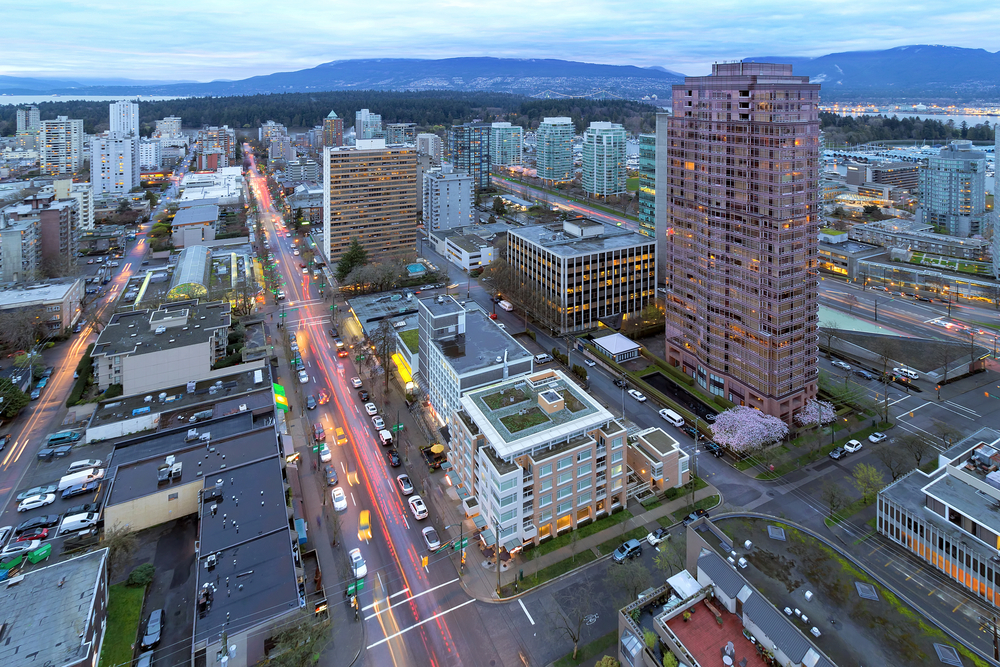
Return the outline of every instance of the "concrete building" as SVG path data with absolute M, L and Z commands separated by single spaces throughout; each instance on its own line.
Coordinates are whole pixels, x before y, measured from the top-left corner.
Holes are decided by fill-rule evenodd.
M 362 109 L 356 112 L 355 131 L 356 140 L 384 139 L 385 137 L 382 127 L 382 118 L 380 114 L 373 114 L 367 109 Z
M 324 196 L 324 188 L 320 185 L 312 185 L 307 182 L 296 186 L 292 194 L 288 196 L 287 201 L 293 211 L 300 211 L 303 218 L 313 225 L 322 225 L 323 220 Z
M 596 348 L 605 355 L 620 364 L 632 359 L 637 358 L 641 356 L 641 346 L 622 334 L 618 333 L 612 333 L 605 336 L 595 337 L 593 341 Z
M 449 159 L 456 170 L 464 172 L 473 177 L 474 187 L 478 190 L 490 187 L 491 141 L 492 125 L 480 122 L 455 125 L 449 130 L 448 155 Z
M 513 125 L 509 122 L 493 122 L 491 132 L 490 155 L 491 164 L 501 166 L 523 165 L 523 129 L 519 126 Z
M 789 421 L 817 391 L 817 279 L 819 140 L 819 85 L 793 73 L 790 65 L 759 63 L 714 64 L 711 76 L 687 77 L 684 84 L 673 87 L 673 116 L 657 118 L 657 230 L 666 230 L 665 254 L 660 257 L 666 264 L 666 359 L 711 393 Z
M 469 225 L 473 222 L 472 214 L 474 207 L 474 184 L 473 177 L 463 172 L 454 172 L 448 164 L 441 168 L 428 171 L 423 174 L 422 193 L 422 208 L 425 227 L 429 230 L 442 230 Z
M 82 277 L 74 280 L 31 285 L 19 288 L 0 291 L 0 311 L 30 309 L 39 311 L 50 333 L 57 334 L 64 332 L 75 324 L 82 315 L 81 303 L 84 296 L 85 281 Z
M 320 183 L 322 171 L 319 163 L 311 159 L 302 158 L 288 162 L 285 169 L 285 174 L 287 178 L 293 181 L 302 182 L 306 181 L 314 183 Z
M 11 219 L 1 212 L 2 224 L 0 228 L 0 282 L 9 283 L 20 283 L 34 280 L 38 275 L 41 262 L 40 253 L 41 246 L 38 238 L 39 221 L 37 216 L 23 219 Z
M 874 245 L 889 249 L 895 249 L 911 252 L 923 252 L 947 257 L 986 262 L 991 261 L 990 250 L 990 241 L 983 239 L 965 238 L 936 233 L 932 225 L 897 218 L 852 225 L 847 234 L 851 240 Z
M 181 136 L 182 132 L 181 130 L 182 118 L 174 116 L 168 116 L 161 120 L 154 121 L 155 129 L 153 133 L 153 138 L 175 138 Z
M 59 179 L 54 181 L 52 185 L 45 186 L 38 194 L 54 194 L 57 200 L 67 199 L 71 198 L 76 200 L 79 218 L 78 223 L 78 230 L 94 230 L 95 215 L 94 196 L 91 183 L 81 183 L 75 182 L 71 179 Z
M 582 161 L 582 186 L 587 193 L 600 197 L 620 195 L 626 193 L 626 133 L 623 125 L 602 121 L 594 121 L 583 134 Z
M 230 304 L 221 302 L 200 304 L 193 300 L 167 304 L 154 311 L 144 310 L 114 314 L 100 335 L 92 353 L 94 376 L 101 392 L 113 384 L 121 384 L 125 395 L 150 392 L 207 376 L 215 362 L 225 356 L 230 324 Z
M 83 166 L 83 150 L 84 132 L 82 119 L 70 119 L 65 116 L 58 116 L 57 119 L 41 121 L 38 143 L 41 173 L 53 176 L 68 174 L 74 175 L 80 172 Z
M 322 146 L 338 147 L 343 145 L 344 126 L 343 119 L 338 116 L 335 111 L 331 110 L 327 117 L 323 120 L 322 131 Z
M 172 224 L 172 238 L 175 248 L 185 248 L 196 245 L 202 245 L 214 241 L 216 236 L 216 226 L 219 216 L 219 206 L 212 204 L 207 204 L 180 208 L 174 218 Z
M 575 131 L 572 119 L 568 117 L 545 117 L 536 131 L 536 170 L 538 178 L 550 184 L 569 182 L 574 179 L 573 158 L 573 142 Z
M 639 188 L 637 194 L 637 214 L 644 234 L 657 237 L 658 251 L 658 258 L 663 256 L 659 254 L 661 242 L 656 233 L 656 203 L 655 199 L 656 187 L 656 134 L 641 134 L 639 138 Z
M 383 139 L 361 140 L 353 147 L 325 147 L 323 154 L 324 211 L 323 216 L 323 251 L 329 263 L 336 263 L 349 246 L 354 237 L 368 250 L 369 261 L 378 261 L 389 255 L 399 255 L 414 251 L 416 241 L 416 152 L 414 148 L 401 146 L 387 147 Z
M 224 167 L 216 171 L 208 173 L 201 173 L 187 172 L 181 182 L 181 202 L 208 200 L 213 200 L 221 206 L 235 207 L 244 204 L 244 181 L 241 166 Z
M 17 109 L 16 116 L 16 132 L 18 135 L 27 134 L 36 134 L 40 129 L 41 125 L 40 112 L 38 106 L 30 105 L 26 107 Z
M 104 135 L 94 137 L 91 142 L 91 182 L 94 193 L 98 195 L 106 193 L 124 194 L 140 184 L 139 139 L 115 132 L 109 132 Z
M 589 219 L 579 218 L 549 225 L 539 225 L 514 229 L 507 236 L 507 261 L 541 302 L 532 309 L 533 315 L 562 334 L 596 328 L 602 318 L 616 318 L 639 312 L 654 300 L 656 285 L 655 240 L 622 228 Z
M 225 126 L 212 126 L 201 129 L 198 133 L 198 141 L 201 153 L 218 155 L 215 169 L 227 168 L 235 161 L 236 153 L 236 145 L 235 130 Z
M 130 137 L 138 139 L 140 137 L 139 114 L 139 107 L 137 103 L 126 100 L 123 100 L 109 104 L 110 132 L 119 134 L 126 137 Z
M 4 623 L 4 640 L 0 647 L 0 664 L 14 665 L 35 663 L 52 667 L 92 667 L 98 663 L 107 623 L 108 601 L 108 548 L 94 550 L 47 566 L 36 566 L 9 580 L 0 591 L 0 608 L 17 611 L 17 616 Z
M 139 152 L 139 163 L 140 171 L 154 171 L 158 170 L 163 166 L 162 147 L 160 139 L 140 139 L 138 148 Z
M 921 173 L 920 186 L 924 222 L 944 228 L 952 236 L 967 237 L 984 233 L 988 226 L 988 216 L 985 197 L 986 157 L 985 153 L 973 150 L 972 142 L 967 140 L 955 140 L 940 151 L 939 155 L 929 157 L 927 165 Z
M 23 200 L 20 204 L 6 208 L 4 212 L 9 220 L 37 219 L 38 272 L 46 274 L 69 275 L 75 272 L 78 253 L 79 213 L 77 201 L 73 198 L 57 199 L 54 193 L 43 194 L 39 193 Z
M 627 433 L 610 412 L 576 385 L 560 370 L 546 370 L 508 379 L 463 394 L 460 408 L 449 416 L 450 450 L 447 457 L 454 468 L 448 472 L 453 484 L 476 498 L 486 527 L 480 535 L 484 543 L 513 552 L 526 543 L 557 536 L 583 522 L 593 521 L 625 505 L 626 483 L 625 453 Z
M 286 163 L 295 159 L 295 152 L 290 138 L 286 136 L 278 136 L 271 138 L 268 144 L 268 162 L 273 163 L 279 161 L 286 162 Z
M 418 301 L 419 315 L 419 335 L 420 385 L 426 388 L 430 404 L 440 423 L 444 424 L 452 412 L 460 408 L 460 399 L 467 392 L 482 386 L 529 373 L 533 367 L 533 356 L 477 307 L 467 308 L 451 296 L 423 298 Z
M 894 162 L 874 165 L 870 167 L 872 182 L 901 188 L 912 192 L 918 188 L 920 176 L 921 166 L 910 162 Z
M 282 137 L 288 137 L 288 132 L 286 126 L 270 120 L 263 122 L 258 130 L 258 139 L 265 147 L 273 140 Z
M 490 264 L 496 257 L 497 249 L 489 242 L 484 240 L 476 234 L 463 234 L 457 231 L 452 231 L 441 234 L 444 246 L 443 256 L 467 272 L 482 268 Z
M 421 155 L 429 155 L 432 159 L 432 164 L 437 165 L 441 165 L 443 154 L 443 143 L 440 137 L 436 134 L 422 133 L 417 135 L 416 140 L 417 152 Z
M 389 123 L 385 125 L 385 136 L 387 145 L 397 145 L 402 144 L 411 145 L 415 144 L 416 138 L 416 123 Z

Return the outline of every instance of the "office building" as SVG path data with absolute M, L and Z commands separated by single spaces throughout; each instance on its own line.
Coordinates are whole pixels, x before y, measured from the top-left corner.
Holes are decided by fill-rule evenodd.
M 219 217 L 219 208 L 216 204 L 205 203 L 200 205 L 186 206 L 178 210 L 171 224 L 172 234 L 172 240 L 175 248 L 186 248 L 196 245 L 202 245 L 215 240 L 216 227 Z
M 108 132 L 103 135 L 94 137 L 91 142 L 91 181 L 95 195 L 108 193 L 117 194 L 124 194 L 140 184 L 139 142 L 137 138 L 116 132 Z
M 557 536 L 583 522 L 596 520 L 624 506 L 626 490 L 626 429 L 615 420 L 612 414 L 559 370 L 542 370 L 500 381 L 462 394 L 459 408 L 449 415 L 450 450 L 448 457 L 453 469 L 447 472 L 453 483 L 477 498 L 486 527 L 480 537 L 487 543 L 513 552 L 526 543 Z
M 158 171 L 162 166 L 162 145 L 159 139 L 140 139 L 138 148 L 139 154 L 139 161 L 140 171 Z
M 181 117 L 169 116 L 161 120 L 154 121 L 155 129 L 153 133 L 153 138 L 175 138 L 181 136 Z
M 912 192 L 918 189 L 921 169 L 920 165 L 909 162 L 896 162 L 873 165 L 870 167 L 871 175 L 871 182 L 898 187 Z
M 380 114 L 373 114 L 367 109 L 362 109 L 356 112 L 355 133 L 356 141 L 374 139 L 385 138 L 382 128 L 382 119 Z
M 38 146 L 41 172 L 46 175 L 56 176 L 61 175 L 74 175 L 80 172 L 83 166 L 83 145 L 84 135 L 82 119 L 70 119 L 65 116 L 58 116 L 55 120 L 42 120 L 38 137 Z
M 523 227 L 510 230 L 507 239 L 507 261 L 528 289 L 532 303 L 532 315 L 561 334 L 590 330 L 598 327 L 599 321 L 605 318 L 616 319 L 638 313 L 654 300 L 656 284 L 655 240 L 624 228 L 584 218 L 574 218 L 560 223 Z
M 385 125 L 385 136 L 387 145 L 404 144 L 410 145 L 415 144 L 416 130 L 416 125 L 413 123 L 389 123 Z
M 639 188 L 637 194 L 637 214 L 642 228 L 641 232 L 649 236 L 656 236 L 656 218 L 655 214 L 656 206 L 655 196 L 656 190 L 656 134 L 641 134 L 639 138 Z M 657 237 L 658 251 L 658 257 L 663 257 L 659 253 L 661 241 Z M 661 272 L 666 267 L 660 267 Z
M 127 137 L 139 138 L 140 134 L 139 117 L 139 108 L 137 103 L 126 100 L 115 102 L 109 105 L 110 119 L 110 132 L 117 133 Z
M 491 164 L 501 166 L 523 165 L 523 129 L 519 126 L 506 122 L 493 122 L 491 128 L 490 154 Z
M 425 133 L 417 134 L 416 142 L 418 155 L 430 155 L 433 165 L 440 165 L 443 157 L 443 143 L 440 137 L 435 134 Z
M 300 182 L 307 181 L 315 183 L 320 182 L 321 170 L 319 163 L 311 159 L 303 158 L 289 161 L 286 165 L 285 172 L 286 177 L 291 181 Z
M 583 134 L 582 161 L 582 186 L 587 193 L 600 197 L 620 195 L 626 193 L 626 133 L 623 125 L 602 121 L 594 121 Z
M 387 256 L 413 252 L 416 244 L 416 200 L 417 192 L 416 169 L 417 156 L 414 148 L 401 146 L 386 147 L 384 139 L 360 140 L 352 147 L 325 147 L 323 154 L 324 209 L 323 214 L 323 250 L 330 264 L 337 262 L 355 237 L 367 249 L 369 261 L 380 261 Z
M 982 152 L 973 150 L 972 142 L 967 140 L 956 140 L 940 150 L 939 155 L 928 157 L 928 163 L 921 173 L 920 186 L 924 222 L 942 228 L 952 236 L 967 237 L 984 233 L 988 226 L 989 215 L 986 209 L 986 155 Z
M 40 264 L 39 219 L 35 216 L 18 219 L 9 217 L 0 210 L 0 282 L 9 283 L 23 283 L 37 279 Z
M 228 301 L 200 304 L 195 300 L 164 304 L 157 310 L 143 310 L 115 313 L 100 334 L 92 353 L 94 379 L 102 392 L 113 384 L 121 385 L 125 396 L 154 391 L 208 376 L 214 363 L 226 356 L 231 307 Z M 201 247 L 184 250 L 202 251 Z M 178 265 L 175 275 L 184 268 Z
M 36 134 L 40 129 L 41 123 L 39 110 L 37 106 L 31 105 L 24 108 L 17 109 L 16 116 L 16 134 L 20 135 L 25 134 Z
M 673 89 L 673 115 L 657 121 L 657 229 L 669 227 L 665 254 L 658 258 L 666 264 L 666 360 L 711 393 L 789 421 L 817 393 L 817 285 L 819 124 L 818 120 L 819 84 L 810 84 L 807 76 L 794 76 L 790 65 L 762 63 L 715 64 L 710 76 L 688 77 Z
M 63 279 L 58 282 L 28 285 L 14 289 L 0 291 L 0 311 L 21 310 L 30 310 L 38 312 L 50 334 L 59 334 L 64 332 L 75 324 L 82 315 L 82 302 L 85 292 L 85 281 L 82 277 L 75 279 Z
M 288 162 L 295 159 L 295 151 L 292 145 L 290 137 L 285 136 L 273 136 L 268 143 L 268 160 L 270 164 L 276 161 Z
M 441 168 L 429 170 L 423 174 L 422 193 L 423 222 L 428 230 L 440 230 L 471 225 L 474 205 L 474 188 L 473 177 L 463 172 L 455 172 L 449 164 Z
M 448 158 L 456 170 L 464 172 L 472 176 L 474 185 L 477 190 L 490 187 L 490 145 L 492 128 L 489 123 L 466 123 L 452 127 L 449 132 Z
M 540 123 L 536 133 L 536 167 L 537 177 L 548 184 L 553 184 L 574 181 L 573 155 L 573 142 L 575 131 L 571 117 L 547 117 Z
M 485 385 L 523 375 L 532 371 L 533 356 L 483 311 L 474 307 L 468 310 L 451 296 L 418 299 L 419 335 L 420 385 L 426 388 L 431 406 L 442 426 L 451 413 L 461 407 L 460 399 L 467 392 Z
M 338 147 L 343 145 L 343 140 L 344 128 L 343 119 L 338 116 L 335 111 L 331 110 L 327 117 L 323 120 L 322 131 L 322 146 Z

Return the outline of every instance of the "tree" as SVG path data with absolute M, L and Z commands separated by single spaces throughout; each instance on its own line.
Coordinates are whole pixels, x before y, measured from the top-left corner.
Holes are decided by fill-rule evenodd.
M 821 492 L 821 497 L 826 504 L 829 511 L 828 516 L 833 518 L 848 502 L 848 498 L 842 487 L 837 484 L 828 481 L 824 485 Z
M 237 317 L 242 317 L 250 314 L 253 310 L 256 304 L 257 293 L 259 288 L 256 282 L 251 277 L 247 276 L 239 280 L 237 284 L 230 294 L 230 299 L 232 306 L 232 313 Z
M 922 459 L 930 452 L 930 445 L 922 436 L 907 433 L 898 437 L 896 440 L 899 447 L 914 458 L 917 468 L 921 465 Z
M 825 424 L 830 422 L 836 419 L 836 414 L 833 404 L 828 402 L 815 399 L 809 399 L 805 407 L 795 415 L 795 421 L 802 426 L 811 426 Z
M 566 635 L 573 643 L 573 660 L 577 657 L 578 647 L 585 621 L 594 603 L 589 582 L 585 581 L 570 589 L 563 602 L 557 604 L 554 612 L 549 612 L 550 619 L 556 630 Z
M 933 426 L 934 432 L 940 437 L 945 448 L 949 448 L 953 445 L 961 440 L 964 434 L 960 429 L 947 422 L 936 420 Z
M 273 638 L 275 645 L 268 655 L 259 661 L 257 665 L 272 665 L 276 667 L 297 667 L 316 664 L 319 660 L 321 652 L 331 641 L 330 620 L 317 621 L 306 612 L 301 611 L 296 616 L 294 621 L 287 625 Z
M 113 576 L 117 571 L 131 560 L 138 547 L 138 541 L 134 533 L 129 526 L 117 523 L 110 528 L 105 528 L 102 544 L 108 551 L 107 559 L 109 576 Z
M 30 402 L 29 396 L 16 387 L 9 378 L 2 378 L 0 381 L 0 397 L 2 397 L 2 406 L 0 406 L 0 414 L 6 419 L 12 419 L 16 417 L 22 409 L 26 407 Z
M 788 426 L 778 418 L 746 406 L 736 406 L 720 413 L 711 427 L 713 438 L 717 443 L 739 454 L 750 453 L 782 439 L 787 436 Z
M 662 571 L 667 578 L 686 568 L 686 556 L 683 544 L 684 540 L 680 539 L 675 543 L 672 538 L 659 544 L 659 551 L 654 558 L 654 563 L 658 569 Z
M 892 481 L 895 481 L 911 469 L 909 458 L 904 454 L 907 454 L 894 447 L 884 447 L 878 450 L 877 457 L 879 461 L 883 464 L 890 474 Z
M 863 499 L 866 504 L 885 486 L 884 476 L 878 469 L 871 465 L 863 463 L 859 463 L 854 469 L 852 476 L 852 482 L 857 490 L 862 494 Z
M 839 330 L 834 327 L 831 323 L 824 322 L 819 324 L 818 333 L 826 338 L 826 344 L 825 346 L 827 354 L 827 359 L 831 358 L 832 348 L 832 340 L 838 337 Z
M 852 293 L 847 296 L 846 300 L 849 307 L 849 312 L 853 313 L 853 307 L 858 305 L 858 300 L 857 296 Z
M 887 336 L 875 338 L 869 343 L 869 350 L 877 355 L 878 359 L 883 364 L 882 376 L 885 377 L 891 364 L 893 363 L 893 358 L 898 352 L 898 341 L 894 338 Z M 888 421 L 889 410 L 888 399 L 888 387 L 884 392 L 883 415 L 883 421 Z
M 339 260 L 335 274 L 338 281 L 343 282 L 350 272 L 359 266 L 363 266 L 368 263 L 368 255 L 367 251 L 361 244 L 358 238 L 354 236 L 349 247 Z
M 616 607 L 620 608 L 637 599 L 639 593 L 652 585 L 652 578 L 648 570 L 640 560 L 632 559 L 607 569 L 607 579 L 609 589 L 614 592 Z
M 396 351 L 396 335 L 394 327 L 390 320 L 385 319 L 380 322 L 378 326 L 370 335 L 370 339 L 375 349 L 374 353 L 380 364 L 384 372 L 384 386 L 386 392 L 388 389 L 390 363 L 392 356 Z
M 617 659 L 613 657 L 608 655 L 604 655 L 595 663 L 595 667 L 620 667 L 620 663 Z
M 502 216 L 506 214 L 506 206 L 504 201 L 501 196 L 496 196 L 493 201 L 492 209 L 495 214 L 499 216 Z
M 130 203 L 128 198 L 123 198 L 120 202 L 116 210 L 118 214 L 128 211 L 130 207 Z
M 38 307 L 30 307 L 0 311 L 0 342 L 6 348 L 13 351 L 29 349 L 41 338 L 46 335 L 45 327 L 43 319 L 44 311 Z

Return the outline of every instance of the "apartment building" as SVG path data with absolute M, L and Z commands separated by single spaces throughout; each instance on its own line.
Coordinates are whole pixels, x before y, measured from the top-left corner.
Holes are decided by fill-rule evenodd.
M 915 192 L 919 185 L 921 165 L 909 162 L 894 162 L 874 165 L 870 167 L 872 182 L 901 188 Z
M 159 139 L 144 139 L 139 139 L 138 153 L 139 151 L 139 163 L 140 171 L 155 171 L 161 169 L 163 162 L 162 149 L 162 145 Z
M 325 147 L 323 154 L 323 235 L 324 253 L 330 263 L 336 263 L 355 237 L 367 249 L 369 261 L 378 261 L 388 255 L 401 255 L 414 250 L 416 243 L 417 156 L 414 147 L 397 146 L 387 147 L 384 139 L 362 140 L 350 147 Z
M 415 144 L 416 138 L 416 123 L 389 123 L 385 125 L 385 136 L 387 145 L 405 144 L 410 145 Z
M 79 173 L 83 166 L 83 150 L 84 132 L 82 119 L 70 119 L 65 116 L 59 116 L 53 120 L 40 121 L 40 129 L 37 143 L 39 154 L 41 172 L 46 175 L 55 176 L 67 174 L 72 175 Z
M 303 158 L 287 162 L 285 169 L 285 176 L 292 181 L 299 182 L 310 181 L 308 182 L 319 183 L 322 171 L 319 163 L 311 159 Z
M 111 103 L 109 106 L 110 128 L 110 132 L 119 134 L 128 137 L 139 138 L 140 134 L 139 117 L 139 107 L 137 103 L 126 100 Z
M 461 396 L 472 389 L 532 372 L 533 356 L 484 312 L 477 307 L 467 308 L 449 295 L 418 300 L 419 333 L 418 346 L 420 365 L 421 386 L 426 387 L 431 406 L 440 423 L 444 424 L 452 412 L 460 408 Z
M 37 216 L 19 219 L 7 217 L 5 213 L 0 212 L 0 259 L 0 282 L 9 283 L 22 283 L 36 279 L 41 265 L 39 233 L 39 220 Z
M 455 169 L 466 173 L 473 177 L 473 182 L 476 190 L 490 187 L 491 143 L 492 124 L 479 122 L 455 125 L 449 130 L 448 157 Z
M 602 121 L 596 121 L 591 123 L 583 135 L 582 158 L 582 186 L 587 193 L 600 197 L 620 195 L 626 193 L 626 146 L 627 136 L 623 125 Z
M 182 118 L 174 116 L 168 116 L 161 120 L 154 121 L 154 127 L 153 138 L 175 138 L 181 136 L 181 124 Z
M 552 184 L 572 181 L 574 177 L 573 158 L 573 141 L 575 134 L 575 130 L 571 117 L 545 117 L 536 131 L 536 167 L 537 177 L 547 183 Z
M 129 192 L 140 183 L 140 173 L 139 138 L 116 132 L 108 132 L 103 135 L 93 137 L 91 144 L 91 182 L 94 193 L 98 195 L 107 193 L 123 195 Z
M 456 172 L 447 164 L 441 168 L 429 170 L 423 174 L 422 192 L 423 216 L 425 227 L 429 230 L 445 230 L 472 224 L 472 214 L 474 206 L 474 182 L 473 177 L 463 172 Z
M 986 156 L 984 152 L 974 150 L 970 140 L 955 140 L 940 151 L 939 155 L 929 157 L 927 165 L 921 173 L 920 186 L 924 222 L 946 229 L 949 235 L 963 237 L 982 234 L 988 229 L 990 217 L 986 209 Z
M 344 142 L 343 139 L 344 130 L 343 119 L 337 115 L 335 111 L 331 110 L 327 117 L 323 120 L 322 131 L 322 146 L 329 146 L 333 147 L 342 146 Z
M 201 129 L 198 133 L 198 142 L 202 153 L 215 154 L 219 156 L 216 168 L 226 168 L 235 160 L 236 152 L 236 143 L 235 130 L 225 125 L 220 127 L 212 126 Z
M 39 194 L 24 199 L 20 204 L 5 208 L 5 214 L 9 220 L 22 220 L 33 219 L 37 220 L 37 232 L 38 270 L 49 275 L 69 275 L 75 271 L 78 253 L 79 213 L 77 200 L 73 198 L 57 199 L 55 193 Z
M 990 241 L 980 238 L 965 238 L 936 233 L 933 226 L 903 219 L 890 219 L 852 225 L 848 232 L 848 237 L 852 240 L 892 249 L 899 249 L 916 252 L 932 253 L 941 256 L 985 262 L 991 261 Z
M 91 183 L 79 183 L 69 179 L 57 179 L 50 185 L 43 187 L 39 194 L 45 195 L 54 194 L 56 200 L 73 198 L 77 201 L 78 215 L 78 230 L 93 230 L 95 221 L 94 206 L 94 195 Z
M 486 527 L 480 537 L 488 544 L 514 551 L 524 544 L 550 538 L 608 514 L 624 506 L 626 494 L 626 431 L 606 408 L 582 390 L 560 370 L 545 370 L 506 380 L 465 393 L 460 399 L 461 408 L 453 411 L 449 419 L 451 445 L 448 457 L 453 469 L 448 473 L 456 485 L 460 484 L 477 498 Z
M 819 219 L 818 183 L 819 163 L 818 84 L 810 84 L 807 76 L 794 76 L 790 65 L 763 63 L 714 64 L 711 76 L 688 77 L 673 89 L 673 116 L 658 116 L 656 209 L 658 230 L 664 228 L 667 295 L 666 361 L 694 377 L 700 386 L 735 403 L 748 405 L 788 421 L 817 393 L 817 254 Z
M 656 218 L 655 214 L 656 206 L 655 198 L 656 188 L 656 134 L 641 134 L 639 138 L 639 188 L 637 194 L 637 213 L 643 233 L 649 236 L 656 236 Z M 658 247 L 658 258 L 660 256 Z
M 416 140 L 417 152 L 421 155 L 429 155 L 433 165 L 441 165 L 443 154 L 443 143 L 440 137 L 436 134 L 422 133 L 417 135 Z
M 600 319 L 639 312 L 654 300 L 656 284 L 655 240 L 629 230 L 586 218 L 575 218 L 559 223 L 512 229 L 508 234 L 507 261 L 520 276 L 532 301 L 529 305 L 531 313 L 561 334 L 597 328 Z M 518 296 L 511 294 L 516 303 Z
M 74 280 L 36 284 L 0 291 L 0 311 L 11 310 L 33 310 L 39 313 L 50 333 L 58 334 L 66 331 L 78 321 L 82 314 L 81 304 L 85 291 L 85 279 L 79 278 Z
M 355 113 L 355 134 L 356 140 L 385 139 L 385 135 L 382 128 L 382 118 L 380 114 L 373 114 L 367 109 L 361 109 Z
M 16 114 L 16 134 L 20 135 L 25 134 L 36 134 L 40 129 L 41 123 L 39 107 L 32 105 L 26 107 L 17 109 Z
M 517 125 L 513 125 L 509 122 L 493 122 L 491 128 L 491 139 L 490 154 L 491 164 L 501 166 L 523 165 L 523 129 Z

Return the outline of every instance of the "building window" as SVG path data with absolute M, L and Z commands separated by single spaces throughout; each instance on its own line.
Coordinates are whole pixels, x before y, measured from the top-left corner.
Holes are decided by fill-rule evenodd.
M 611 458 L 611 464 L 617 463 L 622 461 L 624 452 L 613 452 Z
M 577 497 L 577 506 L 585 505 L 590 503 L 592 497 L 591 492 L 587 492 L 582 494 Z
M 573 457 L 569 456 L 564 458 L 559 461 L 557 469 L 560 470 L 573 466 Z
M 539 523 L 543 523 L 551 521 L 553 515 L 551 510 L 546 510 L 539 515 Z
M 712 394 L 720 396 L 724 396 L 724 388 L 725 384 L 723 378 L 712 374 L 710 376 L 710 384 L 709 389 Z
M 579 452 L 577 456 L 577 463 L 589 460 L 592 456 L 592 450 L 587 450 Z
M 542 492 L 547 491 L 551 489 L 553 485 L 551 479 L 547 479 L 542 482 L 539 490 Z
M 573 502 L 569 501 L 561 504 L 557 506 L 556 514 L 561 515 L 572 510 L 573 506 Z
M 562 500 L 572 494 L 573 490 L 571 486 L 560 489 L 557 493 L 557 500 Z
M 612 448 L 613 450 L 622 447 L 623 441 L 623 440 L 620 436 L 619 438 L 615 438 L 613 441 Z
M 586 464 L 579 466 L 577 470 L 577 477 L 579 477 L 590 474 L 592 467 L 591 463 L 586 463 Z
M 613 466 L 611 470 L 611 476 L 613 477 L 618 476 L 622 474 L 622 466 L 620 463 L 619 465 Z
M 585 478 L 587 479 L 582 479 L 578 481 L 577 486 L 577 491 L 581 491 L 588 488 L 592 485 L 592 478 Z
M 550 505 L 552 502 L 552 493 L 546 494 L 540 497 L 539 506 L 541 508 Z
M 679 465 L 679 472 L 682 474 L 689 470 L 689 458 L 685 458 L 680 460 Z
M 509 521 L 515 517 L 517 513 L 516 510 L 511 510 L 501 514 L 500 521 L 501 523 L 505 523 Z
M 565 484 L 571 481 L 573 477 L 571 471 L 560 474 L 557 480 L 557 485 Z
M 500 491 L 507 491 L 513 488 L 516 484 L 516 480 L 512 479 L 504 481 L 500 484 Z
M 509 494 L 502 499 L 500 503 L 500 507 L 505 507 L 515 502 L 516 494 Z

